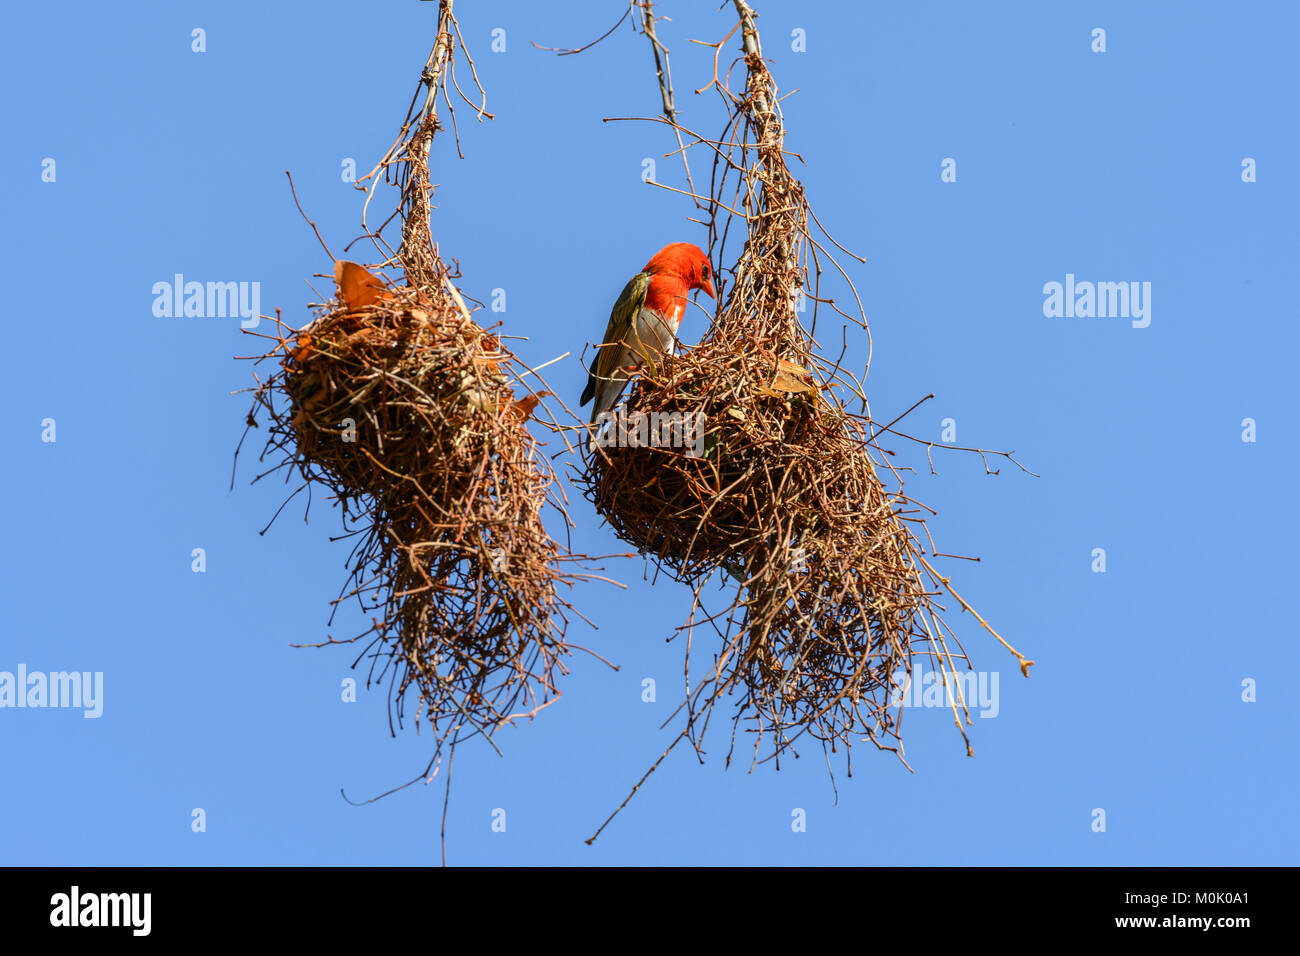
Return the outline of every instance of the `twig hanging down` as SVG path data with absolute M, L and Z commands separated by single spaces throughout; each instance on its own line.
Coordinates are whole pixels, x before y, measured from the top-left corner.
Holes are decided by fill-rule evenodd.
M 681 157 L 689 191 L 693 196 L 696 191 L 692 177 L 682 135 L 683 129 L 678 123 L 669 57 L 669 51 L 659 40 L 655 26 L 656 18 L 653 12 L 651 0 L 636 0 L 642 9 L 642 19 L 643 31 L 651 45 L 655 67 L 661 93 L 663 115 L 673 129 L 678 145 L 678 153 Z M 702 208 L 701 204 L 697 198 L 696 206 Z
M 690 132 L 678 124 L 669 58 L 669 50 L 659 39 L 655 24 L 663 18 L 655 17 L 652 0 L 629 0 L 629 5 L 615 25 L 595 40 L 576 48 L 560 48 L 544 46 L 530 40 L 535 48 L 562 56 L 582 53 L 609 37 L 628 17 L 633 10 L 640 10 L 641 28 L 651 45 L 657 79 L 661 94 L 662 111 L 666 122 L 674 129 L 678 144 L 677 154 L 681 155 L 689 193 L 701 209 L 703 199 L 697 195 L 686 155 L 686 146 L 681 133 Z
M 561 56 L 578 54 L 596 45 L 614 33 L 628 17 L 638 0 L 629 0 L 629 4 L 620 17 L 612 27 L 599 37 L 588 43 L 575 48 L 559 48 L 540 45 L 534 41 L 530 41 L 531 45 L 540 50 L 547 52 L 553 52 Z

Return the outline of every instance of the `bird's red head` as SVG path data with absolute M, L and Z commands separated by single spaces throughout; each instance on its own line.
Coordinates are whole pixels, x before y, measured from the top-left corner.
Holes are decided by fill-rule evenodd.
M 679 278 L 686 283 L 689 290 L 699 289 L 705 291 L 712 299 L 717 297 L 712 283 L 713 271 L 708 258 L 699 247 L 691 243 L 678 242 L 668 244 L 652 257 L 643 270 L 651 274 L 668 274 Z

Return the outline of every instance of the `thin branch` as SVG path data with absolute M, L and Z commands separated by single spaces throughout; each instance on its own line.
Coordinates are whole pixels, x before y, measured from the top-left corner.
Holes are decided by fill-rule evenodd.
M 566 49 L 562 48 L 547 47 L 530 40 L 531 45 L 544 52 L 553 52 L 561 56 L 565 56 L 580 53 L 594 46 L 615 32 L 620 25 L 626 20 L 637 0 L 630 0 L 629 4 L 619 19 L 612 27 L 599 37 L 592 41 L 579 47 Z

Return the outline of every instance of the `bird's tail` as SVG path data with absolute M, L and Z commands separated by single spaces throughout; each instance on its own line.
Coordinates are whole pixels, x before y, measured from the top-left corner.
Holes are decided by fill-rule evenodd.
M 588 448 L 593 454 L 599 446 L 604 424 L 600 420 L 601 415 L 608 409 L 609 402 L 602 389 L 598 389 L 589 424 Z

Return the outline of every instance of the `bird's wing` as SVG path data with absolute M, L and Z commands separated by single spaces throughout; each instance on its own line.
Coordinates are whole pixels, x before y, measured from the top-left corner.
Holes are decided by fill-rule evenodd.
M 616 369 L 618 355 L 622 350 L 617 343 L 630 341 L 635 319 L 643 308 L 651 277 L 649 273 L 642 272 L 633 277 L 627 284 L 613 307 L 604 337 L 596 356 L 587 386 L 583 393 L 580 404 L 585 404 L 594 396 L 598 380 L 609 378 Z

